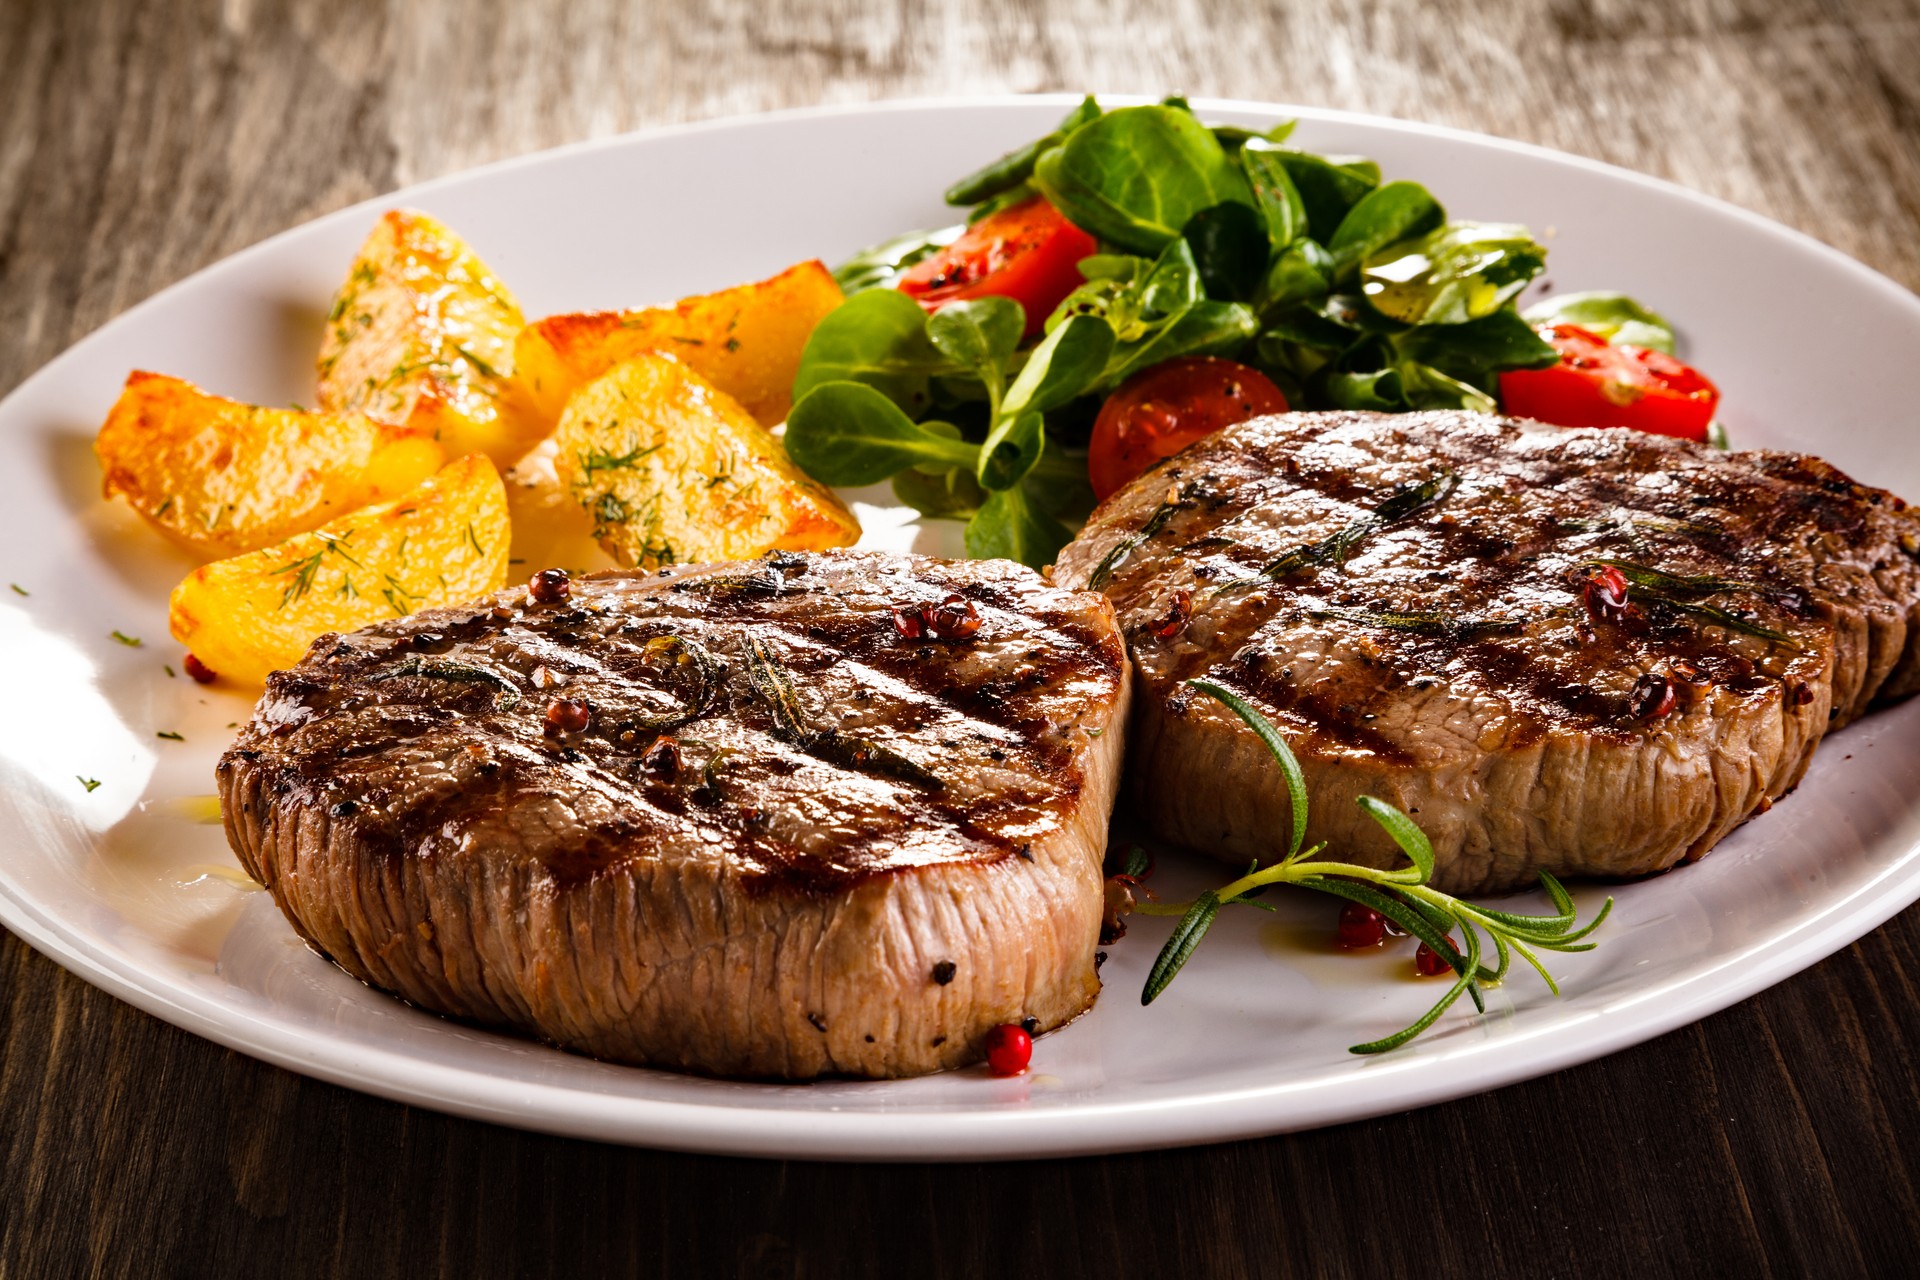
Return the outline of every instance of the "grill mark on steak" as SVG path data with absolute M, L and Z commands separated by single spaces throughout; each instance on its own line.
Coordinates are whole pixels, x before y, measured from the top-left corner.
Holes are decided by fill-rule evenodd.
M 987 1027 L 1028 1016 L 1056 1026 L 1092 1000 L 1106 821 L 1117 779 L 1127 672 L 1123 640 L 1102 597 L 1056 589 L 1019 566 L 846 553 L 576 580 L 566 605 L 540 605 L 519 591 L 318 641 L 300 667 L 273 675 L 259 709 L 218 770 L 230 842 L 304 936 L 360 978 L 452 1015 L 517 1027 L 601 1056 L 742 1076 L 905 1075 L 972 1060 Z M 938 605 L 953 593 L 974 602 L 981 627 L 966 641 L 909 640 L 893 628 L 891 605 Z M 937 998 L 922 991 L 935 958 L 960 966 Z M 572 708 L 548 726 L 548 703 L 564 697 Z
M 1253 700 L 1292 739 L 1315 786 L 1314 825 L 1340 847 L 1392 856 L 1381 837 L 1351 813 L 1355 795 L 1372 792 L 1435 819 L 1445 888 L 1486 890 L 1526 881 L 1535 868 L 1631 875 L 1698 854 L 1797 779 L 1824 731 L 1920 684 L 1920 525 L 1897 497 L 1857 484 L 1817 458 L 1725 453 L 1628 431 L 1565 431 L 1470 414 L 1286 414 L 1233 427 L 1162 463 L 1103 504 L 1055 569 L 1062 584 L 1101 583 L 1119 613 L 1143 681 L 1130 771 L 1141 805 L 1164 833 L 1242 860 L 1285 824 L 1284 796 L 1263 796 L 1267 767 L 1239 722 L 1179 687 L 1204 672 Z M 1589 611 L 1582 575 L 1610 562 L 1649 568 L 1623 617 Z M 1402 522 L 1368 524 L 1368 516 L 1411 486 L 1452 474 L 1454 490 Z M 1681 690 L 1672 713 L 1649 721 L 1640 681 L 1659 677 Z M 1650 815 L 1638 822 L 1593 808 L 1605 804 Z M 1694 580 L 1742 584 L 1700 590 Z

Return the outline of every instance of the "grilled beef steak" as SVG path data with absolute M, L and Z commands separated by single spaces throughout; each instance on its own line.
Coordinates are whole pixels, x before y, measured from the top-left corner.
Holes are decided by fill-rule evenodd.
M 1459 893 L 1527 884 L 1539 868 L 1561 875 L 1638 876 L 1691 860 L 1796 785 L 1824 733 L 1920 685 L 1920 524 L 1902 502 L 1804 454 L 1732 453 L 1624 430 L 1565 430 L 1476 414 L 1281 414 L 1229 428 L 1160 465 L 1105 502 L 1056 567 L 1055 582 L 1107 592 L 1131 644 L 1138 684 L 1128 786 L 1137 808 L 1163 838 L 1239 861 L 1273 852 L 1289 824 L 1284 781 L 1255 738 L 1226 708 L 1182 684 L 1203 675 L 1245 696 L 1290 737 L 1310 784 L 1310 838 L 1376 866 L 1399 861 L 1390 843 L 1354 802 L 1369 793 L 1406 809 L 1434 841 L 1438 887 Z
M 254 718 L 218 766 L 227 833 L 241 859 L 307 940 L 359 978 L 437 1011 L 521 1030 L 606 1059 L 742 1077 L 902 1076 L 974 1061 L 991 1026 L 1031 1018 L 1051 1029 L 1093 1001 L 1106 831 L 1120 760 L 1128 665 L 1110 606 L 1100 595 L 1059 590 L 1018 565 L 865 554 L 775 555 L 759 562 L 534 583 L 468 607 L 436 610 L 316 643 L 299 667 L 274 674 Z

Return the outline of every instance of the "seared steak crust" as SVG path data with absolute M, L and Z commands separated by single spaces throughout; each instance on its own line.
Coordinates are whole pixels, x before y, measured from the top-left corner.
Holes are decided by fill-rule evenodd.
M 603 1058 L 739 1077 L 903 1076 L 973 1061 L 990 1026 L 1031 1017 L 1052 1028 L 1093 1001 L 1105 834 L 1118 774 L 1128 676 L 1110 605 L 1097 594 L 1061 591 L 1014 564 L 850 553 L 576 579 L 567 600 L 543 605 L 524 589 L 318 641 L 298 667 L 274 674 L 253 719 L 218 765 L 226 828 L 234 849 L 308 941 L 359 978 L 434 1010 L 527 1032 Z M 936 627 L 917 623 L 953 596 L 962 602 Z
M 1692 859 L 1796 785 L 1823 733 L 1920 684 L 1920 523 L 1896 496 L 1859 485 L 1816 457 L 1727 452 L 1619 429 L 1570 431 L 1476 414 L 1280 414 L 1230 428 L 1165 462 L 1107 501 L 1059 560 L 1056 582 L 1105 590 L 1121 617 L 1140 679 L 1129 765 L 1130 796 L 1161 836 L 1238 861 L 1272 852 L 1288 822 L 1284 785 L 1252 735 L 1228 711 L 1181 683 L 1202 674 L 1246 696 L 1290 736 L 1310 783 L 1310 838 L 1383 866 L 1397 855 L 1354 800 L 1372 793 L 1414 814 L 1437 848 L 1436 886 L 1461 893 L 1522 886 L 1541 868 L 1562 875 L 1640 876 Z M 1609 602 L 1625 578 L 1626 608 Z

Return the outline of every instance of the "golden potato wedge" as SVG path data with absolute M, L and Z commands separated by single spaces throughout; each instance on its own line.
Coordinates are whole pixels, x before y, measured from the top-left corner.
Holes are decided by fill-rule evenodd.
M 532 415 L 502 410 L 513 393 L 511 370 L 513 340 L 526 321 L 514 296 L 458 236 L 436 220 L 417 211 L 397 210 L 385 214 L 363 245 L 331 307 L 318 365 L 318 406 L 327 412 L 357 411 L 385 421 L 425 426 L 436 431 L 449 456 L 482 451 L 502 467 L 510 465 L 541 438 L 520 434 Z
M 554 436 L 557 474 L 577 504 L 592 516 L 596 541 L 621 565 L 651 567 L 678 562 L 746 559 L 770 549 L 813 549 L 849 545 L 859 537 L 859 523 L 831 492 L 797 470 L 778 441 L 734 400 L 676 358 L 652 352 L 625 362 L 573 394 Z
M 530 573 L 546 567 L 559 567 L 583 574 L 618 567 L 593 537 L 594 520 L 573 498 L 556 472 L 556 442 L 549 437 L 503 475 L 511 523 L 510 555 Z
M 686 299 L 669 308 L 556 315 L 523 329 L 514 344 L 514 363 L 521 405 L 538 417 L 528 432 L 557 421 L 571 393 L 621 362 L 652 349 L 669 352 L 744 407 L 759 423 L 770 427 L 784 421 L 791 404 L 791 389 L 805 343 L 818 321 L 843 301 L 843 294 L 829 271 L 817 260 L 796 265 L 769 279 Z
M 294 665 L 321 633 L 350 631 L 384 618 L 469 599 L 502 587 L 507 573 L 509 535 L 506 499 L 498 473 L 484 455 L 473 454 L 452 463 L 397 500 L 368 507 L 275 546 L 205 565 L 191 573 L 171 594 L 170 627 L 173 636 L 217 675 L 257 685 L 272 671 Z
M 95 439 L 95 451 L 104 472 L 103 493 L 109 499 L 118 495 L 165 534 L 205 557 L 232 556 L 276 543 L 357 508 L 408 491 L 445 464 L 443 452 L 429 427 L 381 423 L 358 413 L 327 414 L 253 406 L 209 394 L 189 382 L 162 374 L 134 371 Z

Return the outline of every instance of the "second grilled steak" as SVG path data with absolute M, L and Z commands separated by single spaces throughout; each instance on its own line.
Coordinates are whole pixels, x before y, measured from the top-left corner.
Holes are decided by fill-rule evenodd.
M 1018 565 L 850 553 L 586 578 L 321 638 L 299 666 L 273 675 L 254 718 L 219 764 L 228 839 L 302 935 L 356 976 L 431 1009 L 524 1031 L 606 1058 L 738 1077 L 905 1076 L 976 1060 L 989 1027 L 1030 1018 L 1051 1029 L 1093 1001 L 1106 827 L 1118 777 L 1127 682 L 1124 648 L 1106 600 L 1052 587 Z
M 1477 414 L 1284 414 L 1231 427 L 1161 465 L 1103 504 L 1057 565 L 1056 581 L 1109 594 L 1132 646 L 1139 686 L 1128 773 L 1135 805 L 1163 837 L 1235 860 L 1272 853 L 1289 821 L 1284 785 L 1255 738 L 1225 709 L 1182 683 L 1202 674 L 1246 696 L 1292 739 L 1311 788 L 1309 838 L 1382 866 L 1398 855 L 1354 802 L 1369 793 L 1409 811 L 1435 843 L 1438 887 L 1460 893 L 1523 886 L 1541 868 L 1563 876 L 1647 874 L 1695 858 L 1797 784 L 1823 734 L 1920 683 L 1920 525 L 1901 501 L 1804 454 L 1733 453 L 1628 431 L 1567 431 Z

